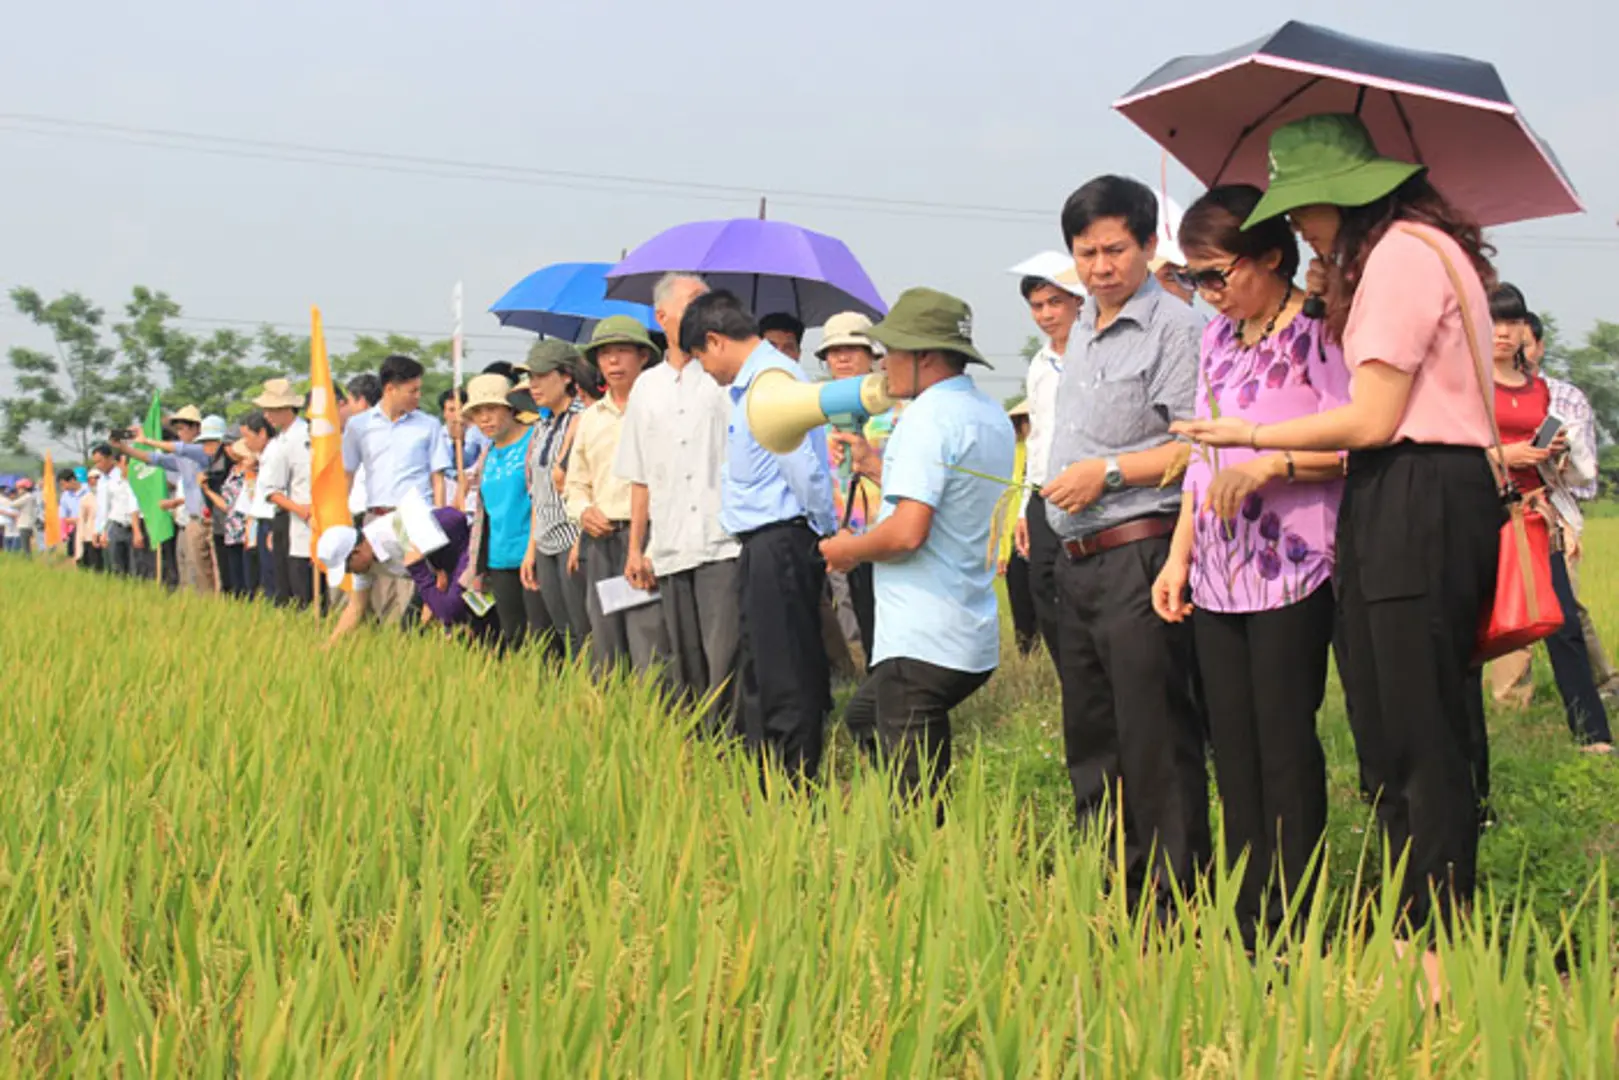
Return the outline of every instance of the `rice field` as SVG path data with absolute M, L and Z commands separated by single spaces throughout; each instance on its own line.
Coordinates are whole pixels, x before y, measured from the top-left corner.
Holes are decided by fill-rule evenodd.
M 0 641 L 7 683 L 0 706 L 0 1062 L 7 1074 L 97 1076 L 913 1077 L 1612 1077 L 1619 1017 L 1607 857 L 1619 849 L 1619 769 L 1575 753 L 1550 696 L 1532 714 L 1497 718 L 1498 818 L 1482 854 L 1486 886 L 1465 933 L 1441 946 L 1449 994 L 1435 1010 L 1420 1000 L 1420 971 L 1394 954 L 1389 911 L 1374 900 L 1384 867 L 1355 790 L 1352 746 L 1338 712 L 1323 719 L 1334 790 L 1326 891 L 1300 944 L 1245 954 L 1218 881 L 1190 898 L 1167 932 L 1107 890 L 1108 837 L 1078 837 L 1068 823 L 1053 679 L 1040 663 L 1011 663 L 961 715 L 964 740 L 946 823 L 891 807 L 882 780 L 842 752 L 820 797 L 762 792 L 749 763 L 687 736 L 691 723 L 634 682 L 595 687 L 581 671 L 548 674 L 536 656 L 498 662 L 433 640 L 369 633 L 328 654 L 315 618 L 179 595 L 0 559 Z M 1587 566 L 1587 589 L 1619 616 L 1619 563 Z M 1619 542 L 1619 522 L 1599 522 L 1601 535 Z

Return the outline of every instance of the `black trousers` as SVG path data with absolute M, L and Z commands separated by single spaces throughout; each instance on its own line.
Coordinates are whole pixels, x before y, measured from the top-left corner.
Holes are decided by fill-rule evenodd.
M 532 615 L 518 569 L 490 569 L 483 572 L 484 583 L 494 598 L 496 619 L 499 626 L 499 646 L 502 650 L 521 648 L 530 632 Z
M 107 546 L 105 550 L 105 565 L 110 572 L 120 575 L 128 576 L 134 573 L 132 530 L 128 524 L 109 523 L 106 530 Z
M 1247 861 L 1235 905 L 1246 943 L 1252 948 L 1261 916 L 1273 932 L 1282 925 L 1288 903 L 1301 896 L 1300 917 L 1307 913 L 1313 882 L 1306 872 L 1327 825 L 1326 765 L 1315 725 L 1324 694 L 1336 612 L 1332 588 L 1325 584 L 1303 600 L 1278 609 L 1251 613 L 1221 613 L 1197 609 L 1192 619 L 1217 781 L 1221 796 L 1227 854 L 1233 864 L 1246 851 Z
M 1409 855 L 1400 898 L 1405 914 L 1414 928 L 1435 915 L 1447 919 L 1455 902 L 1467 903 L 1475 887 L 1480 815 L 1477 767 L 1487 756 L 1480 673 L 1472 659 L 1480 616 L 1494 597 L 1502 508 L 1483 450 L 1402 442 L 1389 448 L 1352 454 L 1337 530 L 1337 582 L 1342 630 L 1340 665 L 1353 708 L 1350 714 L 1364 781 L 1377 799 L 1377 811 L 1393 859 Z
M 874 567 L 870 563 L 862 563 L 846 573 L 850 596 L 868 672 L 871 666 L 870 660 L 874 649 L 875 610 Z
M 1045 502 L 1041 496 L 1031 493 L 1026 508 L 1026 516 L 1029 535 L 1029 580 L 1040 634 L 1054 660 L 1059 656 L 1058 637 L 1060 632 L 1062 600 L 1056 578 L 1057 567 L 1066 557 L 1060 540 L 1048 522 Z
M 276 601 L 276 572 L 275 555 L 272 549 L 274 530 L 273 520 L 257 519 L 251 525 L 256 531 L 256 545 L 254 552 L 257 564 L 256 591 L 265 598 L 272 601 Z
M 820 603 L 825 584 L 825 567 L 818 554 L 818 536 L 801 520 L 774 524 L 743 536 L 740 560 L 740 633 L 737 723 L 744 744 L 797 779 L 814 780 L 822 756 L 825 720 L 831 705 L 830 666 L 821 640 Z
M 994 671 L 962 672 L 913 658 L 890 658 L 875 666 L 865 682 L 875 703 L 876 724 L 884 758 L 893 763 L 900 797 L 914 799 L 926 789 L 929 795 L 936 795 L 949 772 L 952 762 L 950 712 L 989 680 Z
M 1055 571 L 1062 602 L 1057 661 L 1061 682 L 1065 753 L 1080 827 L 1091 823 L 1121 786 L 1127 887 L 1133 895 L 1148 886 L 1166 901 L 1170 874 L 1186 889 L 1208 860 L 1210 843 L 1204 718 L 1196 688 L 1195 658 L 1191 626 L 1165 623 L 1151 608 L 1151 587 L 1167 556 L 1170 540 L 1165 537 L 1136 542 L 1080 560 L 1062 556 Z
M 103 549 L 97 547 L 87 540 L 82 549 L 78 562 L 79 567 L 84 570 L 100 572 L 105 569 Z
M 274 577 L 273 599 L 279 605 L 285 605 L 294 599 L 294 575 L 290 555 L 290 516 L 285 510 L 277 509 L 272 520 L 272 554 Z
M 1612 737 L 1605 706 L 1596 687 L 1564 553 L 1556 550 L 1550 555 L 1552 584 L 1564 617 L 1563 625 L 1545 641 L 1560 695 L 1564 703 L 1567 722 L 1575 740 L 1583 744 L 1612 742 Z
M 1031 568 L 1029 562 L 1014 551 L 1007 563 L 1005 575 L 1005 582 L 1013 624 L 1015 641 L 1020 654 L 1026 656 L 1032 653 L 1040 637 L 1040 627 L 1037 608 L 1032 587 Z
M 314 585 L 312 577 L 311 559 L 295 557 L 287 555 L 282 564 L 287 575 L 288 591 L 287 602 L 299 608 L 307 608 L 314 600 Z
M 229 595 L 242 598 L 250 594 L 247 576 L 250 552 L 241 544 L 225 544 L 221 542 L 217 547 L 223 589 Z

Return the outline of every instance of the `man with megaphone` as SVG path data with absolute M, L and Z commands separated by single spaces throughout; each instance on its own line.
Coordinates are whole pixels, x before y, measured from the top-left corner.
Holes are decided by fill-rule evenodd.
M 849 708 L 874 706 L 883 752 L 894 763 L 905 795 L 937 790 L 951 762 L 950 711 L 985 683 L 998 665 L 1001 638 L 991 534 L 1006 485 L 995 480 L 1014 471 L 1015 435 L 1000 405 L 979 390 L 966 372 L 970 365 L 990 366 L 971 342 L 971 309 L 964 301 L 927 288 L 904 292 L 886 318 L 866 333 L 887 350 L 885 364 L 889 394 L 911 401 L 880 458 L 862 438 L 850 440 L 857 470 L 882 482 L 882 504 L 877 525 L 861 535 L 843 531 L 819 544 L 829 569 L 846 571 L 862 563 L 873 563 L 876 612 L 873 669 Z
M 749 748 L 774 761 L 796 780 L 814 780 L 820 762 L 826 718 L 831 708 L 830 670 L 821 635 L 820 607 L 826 569 L 816 550 L 817 541 L 834 533 L 836 522 L 824 429 L 826 414 L 795 399 L 792 391 L 818 400 L 823 388 L 809 385 L 800 367 L 761 337 L 758 322 L 734 294 L 718 290 L 692 299 L 680 321 L 679 347 L 728 392 L 730 406 L 721 501 L 721 525 L 742 543 L 739 561 L 741 629 L 737 671 L 737 727 Z M 786 422 L 767 423 L 775 401 Z

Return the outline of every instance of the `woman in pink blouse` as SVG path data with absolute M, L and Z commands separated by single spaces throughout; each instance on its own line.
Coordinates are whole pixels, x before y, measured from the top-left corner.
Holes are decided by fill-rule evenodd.
M 1341 455 L 1330 452 L 1266 452 L 1241 447 L 1195 453 L 1184 478 L 1181 514 L 1167 561 L 1153 587 L 1154 608 L 1165 621 L 1181 622 L 1191 614 L 1230 860 L 1248 854 L 1236 908 L 1249 947 L 1261 918 L 1275 932 L 1294 897 L 1308 899 L 1312 889 L 1306 874 L 1327 822 L 1325 758 L 1316 734 L 1316 716 L 1324 696 L 1334 619 L 1334 536 L 1343 476 Z M 1213 188 L 1186 211 L 1179 234 L 1188 280 L 1219 313 L 1203 333 L 1196 418 L 1225 417 L 1272 424 L 1346 405 L 1350 379 L 1339 348 L 1325 343 L 1323 322 L 1302 313 L 1306 294 L 1293 283 L 1299 266 L 1298 244 L 1284 219 L 1276 218 L 1245 232 L 1243 226 L 1263 196 L 1259 189 L 1243 185 Z
M 1233 416 L 1186 422 L 1175 429 L 1209 446 L 1298 451 L 1350 450 L 1337 530 L 1336 575 L 1342 633 L 1340 663 L 1364 779 L 1378 799 L 1377 810 L 1394 857 L 1409 856 L 1401 897 L 1408 932 L 1468 901 L 1474 888 L 1480 817 L 1473 770 L 1484 749 L 1482 687 L 1472 656 L 1481 616 L 1493 599 L 1502 506 L 1485 452 L 1493 433 L 1464 322 L 1462 299 L 1478 342 L 1492 337 L 1486 289 L 1495 281 L 1481 234 L 1435 191 L 1419 166 L 1381 158 L 1357 117 L 1322 114 L 1282 126 L 1271 136 L 1269 191 L 1247 223 L 1250 229 L 1284 214 L 1320 257 L 1310 279 L 1325 294 L 1327 340 L 1341 343 L 1352 376 L 1348 405 L 1273 423 Z M 1424 958 L 1432 983 L 1437 969 L 1432 954 Z M 1460 296 L 1446 267 L 1447 259 L 1460 279 Z

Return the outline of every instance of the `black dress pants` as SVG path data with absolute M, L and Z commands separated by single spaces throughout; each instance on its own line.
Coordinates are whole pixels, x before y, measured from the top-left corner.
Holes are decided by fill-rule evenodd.
M 1354 707 L 1350 715 L 1365 784 L 1373 793 L 1392 859 L 1408 856 L 1400 902 L 1413 929 L 1435 915 L 1446 920 L 1456 902 L 1467 903 L 1474 891 L 1480 819 L 1477 768 L 1487 755 L 1480 674 L 1473 658 L 1480 616 L 1494 597 L 1502 508 L 1483 449 L 1401 443 L 1391 447 L 1352 454 L 1338 523 L 1336 572 L 1342 630 L 1342 675 Z
M 874 647 L 875 611 L 874 567 L 868 563 L 862 563 L 846 573 L 846 578 L 868 672 L 870 668 Z
M 272 555 L 274 571 L 274 584 L 273 597 L 276 605 L 284 605 L 294 600 L 294 573 L 290 556 L 290 516 L 286 510 L 276 509 L 272 524 Z
M 825 567 L 818 553 L 818 535 L 801 520 L 774 524 L 743 535 L 739 565 L 741 600 L 737 723 L 744 744 L 797 779 L 814 780 L 822 756 L 825 720 L 831 705 L 831 672 L 821 636 L 820 603 L 825 584 Z
M 1223 613 L 1199 609 L 1194 612 L 1193 625 L 1216 774 L 1222 802 L 1226 848 L 1233 864 L 1246 851 L 1247 861 L 1235 905 L 1246 944 L 1252 949 L 1261 916 L 1273 932 L 1282 925 L 1287 905 L 1302 896 L 1298 915 L 1305 916 L 1314 882 L 1305 874 L 1328 821 L 1325 757 L 1316 732 L 1317 714 L 1324 698 L 1329 650 L 1335 624 L 1335 603 L 1331 584 L 1323 584 L 1308 597 L 1281 608 L 1250 613 Z
M 1121 786 L 1127 886 L 1133 900 L 1144 887 L 1154 889 L 1161 904 L 1168 901 L 1170 874 L 1186 889 L 1206 863 L 1210 847 L 1205 725 L 1196 688 L 1195 660 L 1191 626 L 1165 623 L 1151 608 L 1151 586 L 1166 559 L 1171 540 L 1163 537 L 1139 541 L 1082 559 L 1062 555 L 1055 571 L 1062 604 L 1058 638 L 1065 754 L 1075 800 L 1077 824 L 1085 828 L 1108 804 L 1118 813 L 1117 790 Z
M 1066 557 L 1060 540 L 1048 522 L 1045 502 L 1041 496 L 1031 493 L 1026 508 L 1026 517 L 1029 536 L 1029 580 L 1039 632 L 1054 663 L 1058 655 L 1058 636 L 1060 632 L 1062 602 L 1056 578 L 1057 567 Z
M 1031 569 L 1029 562 L 1015 551 L 1008 561 L 1004 577 L 1013 624 L 1016 647 L 1021 655 L 1027 656 L 1032 653 L 1040 636 L 1037 608 L 1032 588 Z
M 531 615 L 519 569 L 491 569 L 484 572 L 484 581 L 494 600 L 496 617 L 499 627 L 499 646 L 503 651 L 520 648 L 524 643 L 530 630 Z
M 1564 620 L 1560 629 L 1546 639 L 1546 647 L 1559 691 L 1564 703 L 1567 723 L 1577 742 L 1584 744 L 1612 742 L 1612 737 L 1604 703 L 1596 686 L 1578 612 L 1578 604 L 1573 591 L 1564 553 L 1553 550 L 1550 558 L 1552 583 Z
M 900 796 L 912 800 L 926 788 L 929 795 L 937 794 L 952 764 L 950 712 L 989 680 L 994 671 L 962 672 L 913 658 L 894 657 L 879 663 L 867 678 L 876 707 L 876 722 L 884 758 L 893 763 Z

